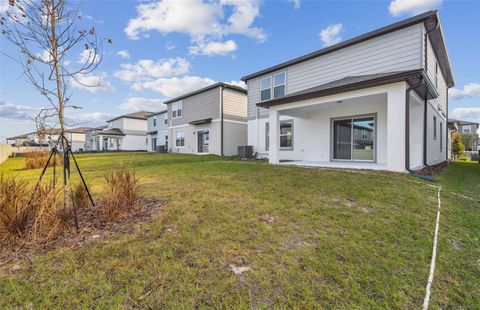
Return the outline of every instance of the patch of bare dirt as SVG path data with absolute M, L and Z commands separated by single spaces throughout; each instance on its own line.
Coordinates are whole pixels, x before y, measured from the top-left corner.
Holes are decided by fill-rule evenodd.
M 448 161 L 447 161 L 442 162 L 442 163 L 428 167 L 415 171 L 415 173 L 420 174 L 418 175 L 433 176 L 440 174 L 448 165 Z
M 5 244 L 0 244 L 0 267 L 12 264 L 12 268 L 2 271 L 13 272 L 19 270 L 19 263 L 30 260 L 37 255 L 44 253 L 57 248 L 65 248 L 78 249 L 104 238 L 113 235 L 132 232 L 138 224 L 148 221 L 156 214 L 161 211 L 165 203 L 164 201 L 152 198 L 142 198 L 137 200 L 134 208 L 120 214 L 112 220 L 106 221 L 101 215 L 101 205 L 87 207 L 82 209 L 77 210 L 77 214 L 80 228 L 78 231 L 73 230 L 63 234 L 52 240 L 39 244 L 18 240 Z

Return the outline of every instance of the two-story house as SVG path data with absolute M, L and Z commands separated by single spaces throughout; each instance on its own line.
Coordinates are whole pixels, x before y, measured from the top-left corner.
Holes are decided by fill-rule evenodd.
M 223 83 L 217 83 L 198 90 L 166 101 L 169 121 L 168 134 L 170 141 L 169 150 L 173 152 L 199 154 L 236 155 L 238 146 L 247 145 L 247 101 L 246 90 L 240 87 Z
M 475 152 L 480 149 L 479 128 L 479 123 L 472 122 L 453 119 L 450 119 L 449 122 L 454 123 L 456 126 L 458 133 L 462 135 L 465 146 L 465 151 L 471 151 Z
M 163 110 L 163 111 L 151 114 L 147 116 L 148 130 L 147 128 L 148 151 L 151 152 L 166 152 L 168 149 L 168 115 L 167 110 Z
M 287 160 L 291 164 L 315 166 L 376 169 L 405 172 L 440 163 L 448 158 L 447 141 L 448 88 L 454 85 L 453 77 L 439 17 L 437 11 L 430 11 L 268 68 L 248 75 L 241 79 L 248 84 L 248 142 L 260 156 L 268 157 L 270 163 L 277 164 Z
M 81 152 L 86 150 L 86 137 L 85 133 L 93 128 L 87 127 L 76 127 L 78 128 L 67 129 L 65 132 L 65 136 L 69 143 L 72 151 L 75 152 Z
M 147 116 L 151 112 L 140 111 L 116 117 L 107 121 L 107 125 L 104 127 L 96 128 L 86 133 L 87 145 L 88 145 L 87 150 L 98 151 L 146 151 L 148 146 L 147 135 Z

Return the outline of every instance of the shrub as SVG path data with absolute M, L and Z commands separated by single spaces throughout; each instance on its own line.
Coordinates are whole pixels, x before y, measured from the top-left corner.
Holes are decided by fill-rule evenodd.
M 25 169 L 32 169 L 43 168 L 47 161 L 50 155 L 50 151 L 33 151 L 25 153 Z M 61 165 L 63 162 L 63 157 L 60 153 L 55 156 L 55 161 L 52 156 L 52 158 L 49 164 L 49 166 L 53 166 L 54 164 L 57 166 Z
M 134 169 L 122 167 L 118 169 L 109 169 L 104 175 L 107 187 L 107 192 L 102 201 L 102 207 L 101 214 L 106 219 L 114 219 L 123 212 L 127 212 L 135 207 L 135 202 L 138 197 L 138 180 Z

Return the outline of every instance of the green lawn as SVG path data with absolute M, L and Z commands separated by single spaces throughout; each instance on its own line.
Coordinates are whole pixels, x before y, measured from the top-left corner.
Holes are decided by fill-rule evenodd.
M 388 308 L 419 309 L 423 301 L 431 256 L 437 202 L 435 185 L 443 185 L 439 248 L 430 309 L 479 309 L 480 291 L 480 164 L 460 163 L 451 165 L 439 179 L 439 183 L 430 183 L 405 175 L 375 172 L 363 173 L 266 165 L 263 161 L 248 162 L 209 156 L 169 155 L 138 153 L 113 154 L 82 155 L 77 158 L 97 198 L 101 191 L 103 169 L 122 162 L 133 165 L 141 178 L 143 195 L 161 197 L 167 201 L 165 209 L 150 222 L 137 227 L 134 233 L 104 240 L 79 250 L 59 249 L 24 263 L 20 271 L 12 275 L 0 275 L 0 308 L 18 307 L 49 308 L 298 308 L 384 309 Z M 0 169 L 5 174 L 33 180 L 38 176 L 39 170 L 21 171 L 23 158 L 9 159 Z M 230 265 L 251 267 L 241 276 L 234 275 Z

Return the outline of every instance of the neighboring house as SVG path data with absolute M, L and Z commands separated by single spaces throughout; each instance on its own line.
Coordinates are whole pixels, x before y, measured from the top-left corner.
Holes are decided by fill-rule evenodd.
M 169 126 L 168 130 L 170 142 L 169 149 L 173 152 L 200 154 L 237 155 L 237 147 L 247 145 L 247 101 L 246 90 L 240 87 L 223 83 L 217 83 L 212 85 L 184 95 L 167 101 Z
M 107 128 L 107 124 L 102 126 L 96 127 L 85 131 L 85 150 L 88 151 L 101 151 L 101 146 L 98 139 L 95 138 L 99 132 L 100 132 L 104 129 Z
M 103 127 L 98 127 L 86 132 L 86 142 L 88 151 L 147 151 L 147 138 L 146 134 L 147 130 L 147 116 L 151 112 L 141 111 L 115 117 L 107 121 L 107 126 Z
M 86 145 L 85 135 L 86 131 L 88 131 L 92 129 L 93 128 L 87 127 L 79 127 L 77 128 L 67 129 L 65 132 L 65 136 L 69 143 L 70 143 L 71 149 L 74 152 L 82 152 L 86 150 Z
M 27 134 L 27 145 L 32 146 L 52 146 L 59 140 L 60 134 L 60 129 L 52 128 L 48 128 L 41 131 L 38 131 Z
M 248 84 L 248 142 L 259 156 L 267 157 L 270 163 L 276 164 L 288 159 L 290 164 L 317 166 L 377 169 L 404 172 L 443 162 L 447 159 L 447 133 L 448 90 L 454 83 L 442 30 L 437 11 L 430 11 L 300 57 L 248 75 L 241 79 Z
M 472 122 L 453 119 L 451 119 L 448 121 L 457 125 L 458 131 L 464 138 L 465 149 L 465 151 L 475 151 L 480 150 L 479 129 L 479 123 Z M 466 136 L 470 137 L 467 139 L 464 137 Z
M 28 145 L 28 134 L 23 134 L 25 135 L 21 135 L 13 137 L 7 138 L 7 144 L 18 147 L 20 146 L 24 146 Z
M 147 131 L 148 147 L 148 151 L 153 152 L 157 151 L 161 151 L 166 152 L 168 149 L 168 114 L 166 110 L 160 112 L 151 114 L 147 116 L 148 127 Z
M 453 134 L 456 132 L 458 132 L 458 124 L 450 119 L 448 121 L 448 142 L 447 147 L 448 145 L 448 151 L 447 155 L 449 160 L 455 159 L 452 153 L 452 148 Z

